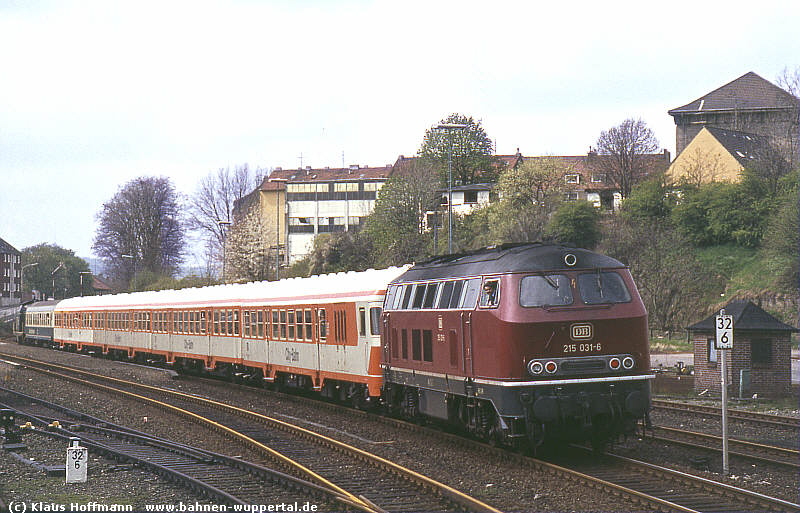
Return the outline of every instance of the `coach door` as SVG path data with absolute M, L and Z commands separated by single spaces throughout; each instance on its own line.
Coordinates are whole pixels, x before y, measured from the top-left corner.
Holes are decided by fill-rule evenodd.
M 343 303 L 332 304 L 331 315 L 329 322 L 331 329 L 329 336 L 329 345 L 332 341 L 334 352 L 332 356 L 335 371 L 348 371 L 348 340 L 356 346 L 357 338 L 356 326 L 349 326 L 355 322 L 348 322 L 348 305 L 352 308 L 353 304 Z M 351 330 L 355 335 L 351 337 Z M 356 321 L 353 317 L 352 321 Z

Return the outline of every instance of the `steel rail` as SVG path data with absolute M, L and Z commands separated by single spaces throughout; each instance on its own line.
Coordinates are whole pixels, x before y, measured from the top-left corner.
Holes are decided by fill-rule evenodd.
M 214 421 L 205 418 L 192 412 L 146 396 L 54 372 L 48 369 L 37 369 L 37 365 L 61 370 L 133 388 L 172 396 L 182 400 L 210 406 L 253 419 L 305 437 L 368 461 L 386 470 L 433 490 L 457 504 L 477 513 L 501 513 L 497 509 L 456 489 L 383 458 L 345 443 L 304 428 L 261 414 L 209 399 L 173 390 L 128 381 L 108 376 L 100 375 L 66 366 L 45 362 L 10 354 L 0 353 L 3 357 L 25 362 L 30 368 L 73 381 L 102 388 L 111 392 L 127 395 L 210 425 L 216 429 L 258 448 L 263 452 L 309 476 L 314 480 L 340 493 L 349 499 L 354 507 L 366 511 L 375 512 L 375 506 L 364 498 L 350 493 L 311 470 L 267 446 L 247 436 Z
M 787 416 L 769 414 L 738 409 L 728 409 L 729 419 L 758 423 L 774 425 L 783 427 L 800 429 L 800 418 Z M 679 411 L 683 413 L 693 413 L 721 417 L 721 408 L 715 406 L 694 404 L 674 401 L 669 401 L 658 399 L 651 399 L 651 405 L 656 409 L 662 409 L 672 411 Z

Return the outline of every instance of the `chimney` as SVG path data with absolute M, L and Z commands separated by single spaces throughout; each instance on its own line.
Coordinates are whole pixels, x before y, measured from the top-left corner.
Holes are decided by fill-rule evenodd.
M 349 167 L 350 171 L 354 171 L 359 169 L 361 167 L 357 164 L 351 164 Z
M 276 167 L 275 166 L 274 171 L 282 171 L 282 167 Z

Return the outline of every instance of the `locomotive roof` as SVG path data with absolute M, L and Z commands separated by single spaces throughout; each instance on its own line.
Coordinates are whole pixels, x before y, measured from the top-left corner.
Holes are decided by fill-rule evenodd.
M 241 284 L 231 284 L 175 290 L 152 291 L 111 295 L 78 297 L 64 300 L 57 306 L 57 310 L 122 309 L 145 309 L 155 307 L 199 308 L 213 306 L 226 307 L 284 304 L 312 304 L 348 301 L 381 300 L 387 285 L 407 268 L 393 267 L 388 269 L 320 275 L 307 278 L 294 278 L 271 282 L 264 281 Z
M 508 273 L 577 270 L 605 268 L 625 268 L 624 264 L 613 258 L 584 249 L 558 244 L 535 243 L 509 244 L 485 248 L 474 252 L 441 256 L 415 265 L 405 273 L 396 279 L 393 283 Z M 569 266 L 564 262 L 568 255 L 575 255 L 575 265 Z

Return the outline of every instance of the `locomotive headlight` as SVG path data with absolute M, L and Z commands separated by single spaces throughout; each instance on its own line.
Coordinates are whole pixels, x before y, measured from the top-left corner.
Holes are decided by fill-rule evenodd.
M 537 361 L 531 361 L 528 366 L 529 373 L 533 375 L 539 375 L 543 372 L 544 368 L 544 366 L 541 362 Z
M 624 369 L 629 370 L 633 368 L 635 363 L 634 359 L 630 356 L 626 356 L 622 361 L 622 365 Z
M 547 373 L 552 374 L 556 372 L 557 368 L 557 364 L 553 361 L 550 361 L 546 363 L 544 367 Z
M 613 370 L 619 370 L 621 365 L 620 359 L 616 357 L 609 359 L 609 367 Z

